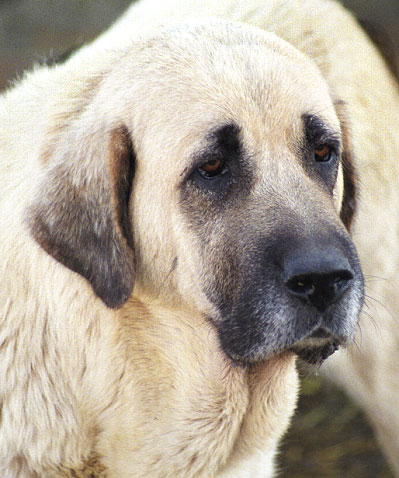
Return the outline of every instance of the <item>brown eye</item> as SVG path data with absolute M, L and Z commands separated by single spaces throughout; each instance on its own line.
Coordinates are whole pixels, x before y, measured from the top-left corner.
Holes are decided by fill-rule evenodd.
M 222 165 L 222 161 L 217 159 L 215 159 L 208 162 L 201 167 L 202 170 L 208 173 L 213 173 L 217 171 Z
M 332 151 L 331 147 L 327 145 L 324 145 L 314 149 L 314 156 L 316 161 L 319 162 L 328 162 L 331 158 Z
M 223 160 L 219 159 L 212 159 L 200 167 L 199 170 L 202 176 L 208 178 L 213 178 L 222 174 L 226 171 L 225 165 Z

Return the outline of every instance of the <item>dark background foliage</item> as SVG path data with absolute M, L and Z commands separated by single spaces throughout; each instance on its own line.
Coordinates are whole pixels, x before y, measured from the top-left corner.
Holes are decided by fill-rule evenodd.
M 293 425 L 283 442 L 279 462 L 280 476 L 294 478 L 336 478 L 340 477 L 361 478 L 388 478 L 393 477 L 381 453 L 371 430 L 362 412 L 336 387 L 322 379 L 315 371 L 303 371 L 302 392 L 297 413 L 293 421 Z M 126 0 L 0 0 L 0 90 L 6 87 L 7 83 L 18 76 L 27 68 L 50 57 L 56 57 L 94 37 L 118 17 L 131 2 Z M 383 52 L 395 74 L 399 71 L 397 56 L 399 52 L 399 0 L 342 0 L 344 4 L 353 10 Z

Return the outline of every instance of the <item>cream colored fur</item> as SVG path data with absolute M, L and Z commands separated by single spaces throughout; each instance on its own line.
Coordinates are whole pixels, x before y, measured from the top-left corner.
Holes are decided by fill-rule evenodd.
M 250 371 L 232 366 L 220 350 L 215 330 L 203 317 L 212 308 L 198 290 L 193 272 L 194 254 L 171 275 L 176 237 L 181 232 L 173 208 L 177 198 L 162 190 L 155 161 L 160 154 L 181 160 L 175 137 L 185 134 L 187 149 L 192 143 L 190 124 L 196 123 L 199 130 L 213 118 L 212 108 L 193 109 L 189 125 L 172 122 L 180 103 L 173 102 L 174 78 L 166 88 L 157 69 L 154 80 L 141 75 L 140 65 L 153 61 L 142 53 L 143 40 L 130 40 L 157 30 L 160 23 L 178 22 L 189 17 L 218 16 L 245 22 L 276 33 L 316 61 L 333 94 L 346 102 L 362 189 L 360 207 L 354 231 L 371 297 L 367 302 L 355 348 L 329 359 L 329 370 L 365 407 L 394 466 L 399 470 L 398 382 L 395 377 L 398 344 L 397 323 L 396 247 L 399 213 L 398 190 L 394 185 L 398 172 L 399 99 L 397 87 L 374 48 L 345 11 L 333 2 L 312 0 L 296 1 L 232 1 L 144 0 L 133 6 L 111 30 L 76 54 L 66 65 L 37 69 L 0 99 L 0 308 L 0 400 L 3 408 L 0 435 L 0 471 L 5 478 L 64 477 L 81 470 L 82 476 L 204 478 L 256 478 L 272 476 L 275 451 L 295 406 L 297 386 L 294 357 L 289 353 L 276 357 Z M 47 162 L 66 148 L 59 140 L 82 111 L 84 120 L 77 124 L 78 131 L 95 139 L 93 148 L 98 148 L 109 127 L 127 121 L 138 139 L 136 152 L 150 161 L 138 167 L 131 210 L 138 253 L 136 286 L 132 298 L 119 310 L 107 309 L 84 279 L 52 259 L 32 238 L 27 225 L 26 208 L 35 196 Z M 311 62 L 287 49 L 287 54 L 297 71 L 303 70 L 304 81 L 320 89 L 323 84 Z M 204 105 L 223 103 L 222 89 L 231 93 L 231 84 L 203 90 Z M 171 94 L 160 110 L 154 110 L 153 96 L 161 86 Z M 146 204 L 148 184 L 158 181 L 160 192 Z M 192 237 L 178 243 L 182 253 L 190 250 Z M 267 36 L 265 40 L 286 51 L 279 41 Z M 100 92 L 93 107 L 91 92 L 98 88 Z M 171 180 L 176 170 L 162 171 Z M 324 105 L 325 91 L 320 91 L 320 104 Z
M 360 196 L 359 209 L 352 234 L 359 253 L 366 280 L 366 302 L 354 346 L 347 351 L 340 351 L 328 360 L 323 368 L 327 374 L 344 387 L 366 410 L 387 456 L 399 477 L 399 382 L 398 378 L 399 324 L 398 316 L 399 260 L 397 252 L 399 223 L 399 189 L 398 182 L 399 166 L 396 158 L 399 153 L 399 105 L 398 86 L 379 54 L 348 12 L 336 2 L 312 0 L 290 1 L 275 0 L 221 1 L 216 0 L 196 1 L 169 0 L 160 4 L 155 0 L 141 1 L 123 16 L 120 22 L 136 32 L 146 31 L 166 22 L 210 15 L 245 22 L 275 33 L 292 44 L 316 62 L 333 90 L 347 105 L 360 184 Z M 118 24 L 99 39 L 98 46 L 110 41 L 123 42 L 119 35 L 122 30 Z

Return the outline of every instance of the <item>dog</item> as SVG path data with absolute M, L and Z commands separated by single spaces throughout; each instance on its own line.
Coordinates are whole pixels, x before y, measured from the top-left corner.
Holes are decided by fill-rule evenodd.
M 397 116 L 392 112 L 388 126 L 379 111 L 398 102 L 396 86 L 382 60 L 349 14 L 335 3 L 309 0 L 299 7 L 295 1 L 235 6 L 234 1 L 200 3 L 169 0 L 161 6 L 146 0 L 133 6 L 117 24 L 92 44 L 82 48 L 62 65 L 37 68 L 2 96 L 0 145 L 2 198 L 0 202 L 1 384 L 0 468 L 4 477 L 176 477 L 252 478 L 273 476 L 275 451 L 295 408 L 297 389 L 296 356 L 318 366 L 331 355 L 331 375 L 346 360 L 340 380 L 350 384 L 354 372 L 363 379 L 362 386 L 352 388 L 361 402 L 367 388 L 369 408 L 381 406 L 381 377 L 373 388 L 363 359 L 380 364 L 384 353 L 367 346 L 368 337 L 376 341 L 366 315 L 361 318 L 362 343 L 357 340 L 350 365 L 337 348 L 349 346 L 355 335 L 364 296 L 363 273 L 381 275 L 396 231 L 379 228 L 388 216 L 394 225 L 396 204 L 380 192 L 393 182 L 395 159 Z M 357 214 L 359 175 L 364 188 Z M 378 262 L 377 244 L 385 261 Z

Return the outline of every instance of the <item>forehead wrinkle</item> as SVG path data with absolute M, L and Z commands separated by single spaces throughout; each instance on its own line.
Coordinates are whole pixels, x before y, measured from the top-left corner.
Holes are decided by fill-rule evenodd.
M 302 119 L 306 137 L 309 144 L 313 143 L 317 141 L 323 141 L 335 144 L 336 146 L 340 146 L 341 140 L 341 131 L 331 126 L 317 114 L 308 113 L 303 115 L 302 114 Z
M 151 112 L 151 117 L 137 117 L 135 124 L 146 125 L 149 150 L 154 149 L 154 142 L 161 146 L 166 156 L 173 153 L 175 166 L 187 157 L 187 152 L 193 149 L 193 143 L 205 142 L 203 134 L 211 124 L 232 118 L 242 127 L 243 132 L 249 129 L 254 138 L 250 145 L 255 150 L 263 148 L 265 141 L 270 142 L 270 148 L 285 143 L 304 131 L 299 128 L 301 112 L 314 109 L 318 106 L 333 110 L 332 104 L 328 103 L 328 88 L 324 85 L 321 94 L 316 95 L 314 85 L 323 85 L 323 80 L 315 65 L 299 56 L 285 54 L 285 48 L 278 48 L 280 42 L 268 41 L 247 45 L 244 41 L 232 46 L 211 38 L 216 44 L 209 45 L 209 39 L 194 35 L 196 42 L 192 50 L 174 51 L 173 56 L 165 59 L 165 53 L 155 67 L 153 57 L 150 67 L 153 71 L 149 81 L 146 77 L 142 84 L 146 89 L 146 112 Z M 150 85 L 154 94 L 148 95 Z M 293 79 L 300 81 L 300 88 Z M 182 47 L 180 39 L 176 42 Z M 184 155 L 176 154 L 184 151 Z

